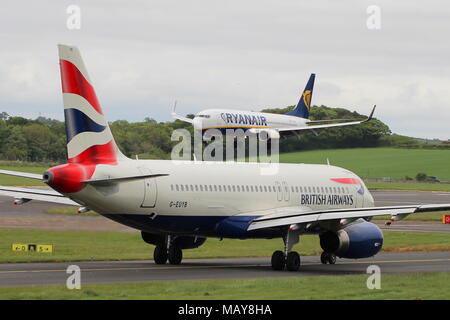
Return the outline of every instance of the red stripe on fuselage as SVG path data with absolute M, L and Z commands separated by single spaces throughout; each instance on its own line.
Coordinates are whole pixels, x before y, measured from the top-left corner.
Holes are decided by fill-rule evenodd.
M 61 59 L 60 62 L 61 79 L 62 83 L 62 89 L 63 93 L 70 93 L 79 95 L 85 98 L 98 113 L 103 114 L 100 105 L 96 96 L 94 88 L 92 86 L 74 64 L 66 60 Z
M 337 178 L 333 179 L 333 178 L 329 180 L 331 180 L 339 183 L 346 184 L 361 184 L 359 180 L 355 178 Z

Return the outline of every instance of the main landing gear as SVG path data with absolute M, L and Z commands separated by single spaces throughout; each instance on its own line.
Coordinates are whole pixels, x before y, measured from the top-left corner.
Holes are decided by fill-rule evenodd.
M 283 238 L 285 246 L 284 252 L 279 250 L 274 252 L 272 256 L 271 261 L 272 269 L 277 270 L 284 270 L 285 268 L 289 271 L 298 271 L 300 267 L 301 261 L 300 256 L 296 251 L 291 251 L 294 245 L 299 242 L 299 232 L 295 230 L 289 230 L 286 236 Z
M 183 255 L 181 249 L 173 245 L 172 246 L 171 240 L 169 235 L 167 238 L 167 242 L 164 244 L 160 244 L 155 247 L 154 252 L 154 260 L 156 264 L 165 264 L 168 260 L 170 264 L 174 265 L 178 265 L 181 263 Z
M 324 264 L 335 264 L 336 262 L 336 255 L 332 253 L 323 252 L 320 257 L 321 263 Z

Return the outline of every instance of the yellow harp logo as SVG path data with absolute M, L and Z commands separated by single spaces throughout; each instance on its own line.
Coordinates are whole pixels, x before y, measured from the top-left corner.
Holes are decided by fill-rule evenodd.
M 310 110 L 311 96 L 311 90 L 305 90 L 303 93 L 303 101 L 305 105 L 306 106 L 308 111 Z

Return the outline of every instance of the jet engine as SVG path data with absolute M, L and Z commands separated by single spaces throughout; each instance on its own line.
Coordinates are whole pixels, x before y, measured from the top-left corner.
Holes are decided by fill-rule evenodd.
M 254 134 L 258 134 L 258 138 L 262 141 L 266 141 L 272 139 L 279 139 L 280 137 L 280 135 L 278 131 L 273 129 L 259 129 L 251 128 L 253 129 L 249 129 L 249 132 Z
M 375 224 L 362 220 L 347 225 L 336 232 L 328 231 L 320 235 L 320 244 L 323 250 L 328 253 L 332 253 L 339 257 L 357 259 L 370 257 L 376 255 L 381 250 L 383 242 L 383 236 L 382 232 Z

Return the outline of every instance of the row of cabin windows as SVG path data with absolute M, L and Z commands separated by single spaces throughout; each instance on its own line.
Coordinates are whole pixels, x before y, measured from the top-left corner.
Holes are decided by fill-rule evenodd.
M 171 184 L 171 191 L 186 192 L 277 192 L 278 187 L 278 192 L 282 192 L 281 186 L 259 185 L 209 185 L 175 184 Z M 291 186 L 291 193 L 305 193 L 340 194 L 349 193 L 349 187 L 334 187 L 296 186 Z M 284 186 L 286 192 L 288 191 L 287 186 Z

